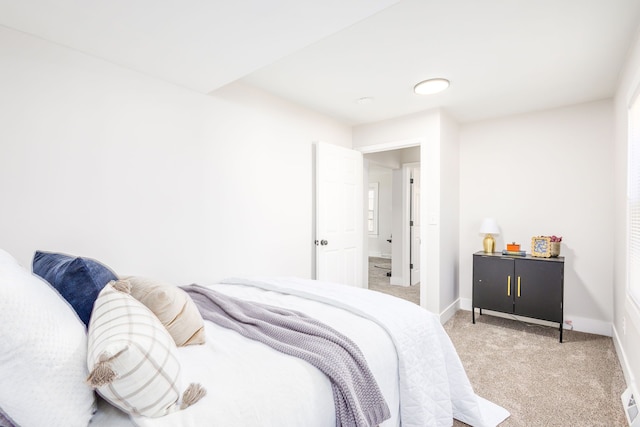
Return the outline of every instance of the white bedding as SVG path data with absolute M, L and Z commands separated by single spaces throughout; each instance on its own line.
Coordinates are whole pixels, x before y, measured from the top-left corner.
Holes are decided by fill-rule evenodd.
M 509 415 L 505 410 L 475 395 L 453 346 L 435 316 L 413 304 L 375 292 L 317 281 L 287 278 L 283 279 L 245 280 L 239 279 L 226 280 L 227 284 L 210 285 L 213 289 L 232 296 L 305 312 L 351 337 L 363 352 L 393 415 L 381 426 L 404 426 L 451 426 L 453 417 L 475 426 L 495 426 Z M 205 398 L 190 408 L 159 418 L 134 417 L 132 422 L 140 427 L 188 426 L 214 425 L 223 426 L 334 427 L 335 414 L 330 383 L 322 373 L 304 361 L 282 354 L 262 344 L 248 340 L 235 333 L 206 321 L 205 325 L 207 344 L 179 348 L 184 382 L 199 382 L 208 390 Z M 126 415 L 104 406 L 94 418 L 92 425 L 118 427 L 132 424 Z

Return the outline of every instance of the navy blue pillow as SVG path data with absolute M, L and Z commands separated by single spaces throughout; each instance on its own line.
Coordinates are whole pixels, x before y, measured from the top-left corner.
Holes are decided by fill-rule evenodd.
M 89 258 L 77 257 L 64 254 L 38 251 L 34 254 L 33 265 L 33 272 L 47 281 L 64 297 L 73 308 L 86 327 L 88 326 L 93 306 L 98 294 L 109 281 L 117 279 L 116 275 L 109 268 L 95 260 Z

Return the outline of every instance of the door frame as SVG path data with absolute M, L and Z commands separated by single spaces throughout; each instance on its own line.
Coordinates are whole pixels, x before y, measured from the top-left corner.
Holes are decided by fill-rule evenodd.
M 414 237 L 412 233 L 411 219 L 412 217 L 412 209 L 414 184 L 410 182 L 413 178 L 413 170 L 420 170 L 421 164 L 420 162 L 410 162 L 402 165 L 403 169 L 403 176 L 407 189 L 403 195 L 406 201 L 403 205 L 405 212 L 403 216 L 403 233 L 406 233 L 406 239 L 403 246 L 404 256 L 406 256 L 407 261 L 404 267 L 408 269 L 408 286 L 413 286 L 413 274 L 411 266 L 413 259 L 413 252 L 412 248 L 414 243 Z M 419 258 L 421 255 L 421 245 L 419 244 L 417 249 Z M 421 224 L 421 220 L 417 222 Z M 419 279 L 417 283 L 421 283 Z M 421 235 L 419 240 L 421 242 Z M 420 234 L 421 232 L 421 226 L 420 227 Z M 422 211 L 418 209 L 420 213 Z
M 413 138 L 409 139 L 392 141 L 384 143 L 353 148 L 364 154 L 395 150 L 419 146 L 421 150 L 420 173 L 423 180 L 427 176 L 426 171 L 426 165 L 424 159 L 426 148 L 426 140 L 423 138 Z M 430 287 L 437 286 L 437 283 L 432 284 L 427 282 L 426 267 L 427 263 L 421 262 L 420 279 L 421 288 L 420 291 L 420 305 L 425 308 L 429 308 L 428 300 L 427 296 L 431 294 Z M 428 223 L 426 204 L 426 197 L 421 197 L 420 204 L 420 217 L 422 226 L 420 233 L 421 241 L 430 244 L 426 238 L 426 228 L 424 225 Z M 365 240 L 363 250 L 363 265 L 368 267 L 368 242 Z M 365 172 L 363 175 L 363 186 L 369 181 Z M 423 257 L 426 252 L 422 246 L 420 256 Z M 362 170 L 368 170 L 365 166 Z M 406 250 L 408 252 L 408 246 Z

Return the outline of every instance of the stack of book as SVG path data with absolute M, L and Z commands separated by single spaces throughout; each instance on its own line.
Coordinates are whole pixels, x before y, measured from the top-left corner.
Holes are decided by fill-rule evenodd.
M 502 250 L 502 255 L 515 256 L 526 256 L 526 251 L 522 251 Z

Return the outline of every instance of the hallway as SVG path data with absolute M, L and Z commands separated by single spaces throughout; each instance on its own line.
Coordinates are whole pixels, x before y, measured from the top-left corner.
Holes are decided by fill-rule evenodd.
M 390 285 L 390 278 L 386 273 L 391 271 L 391 259 L 375 257 L 369 257 L 369 289 L 381 292 L 401 298 L 420 305 L 420 283 L 410 287 Z

